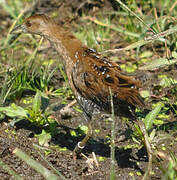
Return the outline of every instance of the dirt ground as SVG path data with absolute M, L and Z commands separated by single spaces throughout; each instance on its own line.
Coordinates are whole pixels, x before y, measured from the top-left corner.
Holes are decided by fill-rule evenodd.
M 49 162 L 67 179 L 74 180 L 78 180 L 82 179 L 87 180 L 106 180 L 110 178 L 110 149 L 109 138 L 111 134 L 111 122 L 105 120 L 107 115 L 101 115 L 101 118 L 95 118 L 93 122 L 93 129 L 99 129 L 100 131 L 95 132 L 83 152 L 87 157 L 92 158 L 92 152 L 94 152 L 97 157 L 103 157 L 99 159 L 99 168 L 89 166 L 87 159 L 83 157 L 74 161 L 72 157 L 72 151 L 79 140 L 84 137 L 74 137 L 70 135 L 69 131 L 85 124 L 84 118 L 81 113 L 74 111 L 70 118 L 62 118 L 58 109 L 55 113 L 53 115 L 58 123 L 58 129 L 60 129 L 59 133 L 53 136 L 51 142 L 49 142 L 50 146 L 45 149 L 50 149 L 50 153 L 46 155 L 43 147 L 38 145 L 38 141 L 35 135 L 41 133 L 42 129 L 36 127 L 26 120 L 18 122 L 13 127 L 10 123 L 12 120 L 8 118 L 0 122 L 0 157 L 4 162 L 25 179 L 33 179 L 37 180 L 44 179 L 42 176 L 21 160 L 12 153 L 15 148 L 19 148 L 50 170 L 52 168 L 43 160 L 42 156 Z M 135 144 L 130 135 L 134 127 L 131 123 L 127 123 L 118 119 L 116 123 L 116 179 L 120 180 L 141 179 L 146 170 L 148 160 L 146 151 L 144 147 L 136 147 Z M 105 8 L 106 10 L 110 9 L 110 11 L 116 8 L 110 1 L 106 2 L 102 1 L 95 1 L 95 4 L 85 5 L 82 7 L 78 8 L 80 4 L 79 1 L 66 2 L 64 1 L 49 1 L 45 0 L 40 2 L 35 6 L 34 11 L 40 13 L 45 13 L 49 15 L 53 13 L 58 13 L 58 15 L 54 18 L 63 25 L 65 21 L 69 17 L 75 16 L 76 9 L 79 16 L 83 10 L 86 14 L 88 13 L 93 16 L 96 10 L 97 11 L 103 12 Z M 158 72 L 148 72 L 151 78 L 144 83 L 144 89 L 152 90 L 155 83 L 158 82 L 157 74 L 164 73 L 175 77 L 176 76 L 177 65 L 173 65 L 167 69 L 163 69 Z M 171 151 L 165 151 L 168 155 L 172 151 L 176 157 L 177 155 L 177 142 L 175 139 L 176 134 L 172 133 L 168 138 L 161 138 L 156 144 L 160 149 L 162 145 Z M 153 163 L 153 173 L 150 179 L 154 180 L 161 179 L 162 175 L 162 171 L 159 170 L 156 163 Z M 0 168 L 0 179 L 5 180 L 9 180 L 13 179 L 4 169 Z M 76 28 L 75 24 L 80 22 L 77 18 L 67 23 Z M 59 74 L 54 77 L 53 82 L 57 82 L 61 75 Z M 159 134 L 167 136 L 168 132 L 166 132 L 159 130 Z M 54 98 L 49 101 L 52 102 L 56 102 L 60 103 L 59 99 Z M 9 19 L 9 15 L 5 14 L 0 17 L 1 18 L 5 18 Z M 168 164 L 166 160 L 160 160 L 164 166 Z M 175 121 L 175 116 L 170 116 L 172 117 L 168 123 Z M 62 148 L 59 149 L 55 148 L 56 145 Z M 111 47 L 114 47 L 114 42 L 112 42 Z M 50 51 L 54 51 L 50 49 L 48 53 L 50 57 Z M 62 150 L 65 146 L 67 150 Z M 66 22 L 64 26 L 68 26 Z M 153 102 L 152 98 L 149 102 Z

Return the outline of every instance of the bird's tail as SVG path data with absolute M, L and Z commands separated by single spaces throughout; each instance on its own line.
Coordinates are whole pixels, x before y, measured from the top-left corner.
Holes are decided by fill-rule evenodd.
M 142 97 L 140 95 L 138 89 L 132 88 L 122 88 L 124 87 L 120 88 L 120 90 L 117 94 L 117 98 L 122 100 L 123 101 L 127 102 L 132 105 L 136 107 L 136 106 L 140 107 L 144 107 L 145 105 L 145 104 Z

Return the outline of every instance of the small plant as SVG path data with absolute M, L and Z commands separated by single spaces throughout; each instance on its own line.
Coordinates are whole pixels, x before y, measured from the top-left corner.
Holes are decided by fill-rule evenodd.
M 164 105 L 162 103 L 158 103 L 153 110 L 148 113 L 143 121 L 145 125 L 147 133 L 148 132 L 151 130 L 152 130 L 151 132 L 149 135 L 149 141 L 152 142 L 156 132 L 157 131 L 153 130 L 152 129 L 153 124 L 156 118 L 159 114 L 161 110 Z M 133 139 L 136 143 L 137 141 L 139 145 L 140 144 L 144 141 L 143 135 L 140 129 L 136 123 L 135 125 L 136 131 L 134 131 L 133 135 Z
M 39 127 L 46 127 L 45 130 L 43 130 L 41 135 L 38 135 L 39 137 L 40 144 L 44 144 L 51 139 L 51 135 L 55 133 L 57 131 L 55 130 L 57 125 L 56 121 L 52 118 L 51 117 L 52 111 L 48 106 L 48 99 L 39 91 L 38 90 L 32 102 L 32 106 L 27 108 L 24 108 L 20 106 L 14 105 L 16 104 L 11 104 L 11 106 L 5 107 L 0 107 L 0 112 L 9 117 L 13 118 L 13 124 L 23 119 L 27 119 L 28 120 L 33 124 Z

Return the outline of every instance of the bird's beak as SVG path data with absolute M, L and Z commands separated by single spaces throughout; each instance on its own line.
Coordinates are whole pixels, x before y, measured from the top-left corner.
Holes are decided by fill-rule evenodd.
M 20 24 L 22 25 L 18 25 L 14 27 L 10 33 L 13 34 L 20 34 L 26 32 L 26 28 L 24 24 Z

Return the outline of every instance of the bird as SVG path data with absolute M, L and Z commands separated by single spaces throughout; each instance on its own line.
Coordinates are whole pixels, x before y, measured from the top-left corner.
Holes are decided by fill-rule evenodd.
M 142 84 L 135 76 L 131 76 L 124 73 L 116 62 L 111 61 L 108 57 L 105 56 L 93 49 L 88 47 L 85 45 L 69 31 L 65 29 L 60 25 L 57 24 L 53 19 L 48 16 L 44 14 L 34 14 L 24 20 L 22 24 L 16 26 L 12 31 L 12 33 L 25 33 L 36 34 L 40 35 L 49 40 L 56 50 L 61 56 L 66 72 L 68 78 L 69 84 L 73 92 L 78 103 L 83 111 L 84 116 L 88 126 L 88 132 L 82 141 L 78 142 L 78 143 L 73 151 L 73 157 L 77 157 L 82 151 L 92 134 L 92 118 L 93 114 L 99 111 L 103 111 L 111 113 L 111 96 L 112 99 L 115 115 L 120 116 L 125 116 L 137 121 L 142 131 L 149 158 L 150 160 L 152 156 L 151 146 L 148 140 L 148 136 L 143 122 L 141 120 L 137 120 L 135 113 L 136 107 L 144 108 L 145 104 L 143 99 L 140 95 L 139 90 L 141 88 Z

